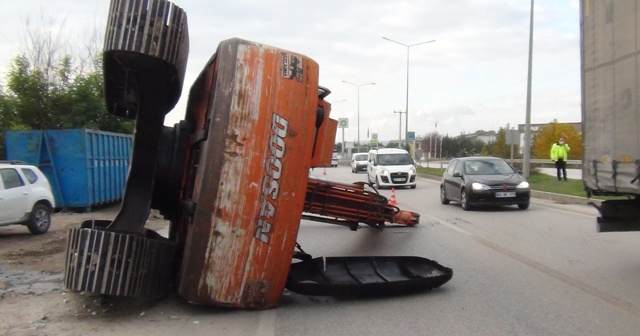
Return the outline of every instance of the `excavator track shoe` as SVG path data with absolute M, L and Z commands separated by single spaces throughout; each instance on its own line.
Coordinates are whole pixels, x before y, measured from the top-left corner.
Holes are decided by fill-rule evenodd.
M 292 264 L 288 278 L 286 288 L 294 292 L 305 295 L 328 296 L 380 296 L 406 294 L 438 288 L 447 282 L 452 278 L 453 272 L 450 268 L 443 266 L 432 260 L 420 257 L 410 256 L 373 256 L 369 257 L 321 257 L 303 261 Z
M 107 295 L 134 297 L 151 296 L 165 294 L 170 290 L 175 271 L 175 244 L 153 231 L 144 230 L 145 234 L 130 234 L 108 231 L 100 227 L 108 225 L 109 221 L 94 221 L 90 220 L 84 222 L 80 228 L 74 228 L 69 231 L 64 280 L 65 287 L 71 290 Z

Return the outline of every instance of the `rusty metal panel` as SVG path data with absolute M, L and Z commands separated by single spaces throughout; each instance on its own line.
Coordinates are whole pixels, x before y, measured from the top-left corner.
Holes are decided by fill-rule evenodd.
M 196 206 L 189 220 L 180 276 L 179 294 L 189 302 L 246 308 L 267 308 L 276 306 L 280 300 L 290 265 L 302 213 L 315 133 L 316 108 L 318 100 L 318 65 L 312 59 L 292 52 L 238 39 L 222 41 L 212 59 L 191 90 L 186 119 L 197 121 L 192 138 L 191 157 L 200 156 L 186 174 L 193 177 L 187 196 Z
M 331 105 L 327 102 L 320 99 L 318 103 L 318 108 L 324 110 L 323 120 L 321 125 L 317 130 L 311 166 L 314 167 L 331 167 L 331 161 L 334 148 L 335 135 L 337 128 L 338 121 L 330 118 Z
M 327 120 L 320 130 L 320 136 L 317 142 L 323 146 L 322 159 L 322 165 L 326 167 L 327 166 L 331 167 L 331 162 L 334 149 L 335 136 L 338 124 L 338 121 L 334 119 L 327 119 Z

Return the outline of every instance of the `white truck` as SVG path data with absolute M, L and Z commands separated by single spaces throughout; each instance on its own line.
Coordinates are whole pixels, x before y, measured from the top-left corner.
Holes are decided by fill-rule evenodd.
M 598 208 L 600 215 L 598 222 L 598 232 L 629 231 L 640 231 L 640 56 L 640 20 L 636 0 L 580 0 L 581 18 L 582 119 L 583 129 L 584 156 L 582 169 L 584 186 L 588 196 L 620 196 L 615 199 L 602 202 Z

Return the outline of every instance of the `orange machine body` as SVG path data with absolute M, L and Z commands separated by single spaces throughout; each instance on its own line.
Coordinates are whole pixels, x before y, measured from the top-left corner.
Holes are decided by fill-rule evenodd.
M 316 127 L 318 100 L 318 63 L 302 55 L 260 44 L 236 39 L 221 42 L 217 51 L 191 88 L 186 117 L 194 127 L 191 132 L 189 160 L 185 175 L 184 200 L 186 210 L 182 218 L 179 240 L 184 244 L 178 293 L 189 302 L 244 308 L 264 309 L 277 306 L 283 292 L 297 238 L 317 131 Z
M 311 167 L 331 167 L 331 161 L 334 148 L 335 136 L 338 124 L 338 121 L 330 118 L 330 113 L 331 105 L 327 102 L 321 99 L 317 105 L 325 112 L 322 116 L 323 121 L 317 131 L 317 133 L 311 165 Z

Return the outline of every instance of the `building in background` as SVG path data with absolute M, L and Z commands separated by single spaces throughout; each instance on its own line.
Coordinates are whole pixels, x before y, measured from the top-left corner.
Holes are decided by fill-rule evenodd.
M 488 144 L 496 141 L 497 137 L 497 132 L 493 131 L 489 131 L 480 130 L 476 131 L 477 132 L 461 135 L 471 140 L 477 140 L 481 141 L 486 144 Z

